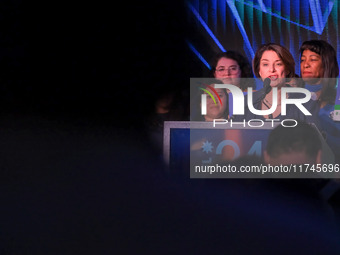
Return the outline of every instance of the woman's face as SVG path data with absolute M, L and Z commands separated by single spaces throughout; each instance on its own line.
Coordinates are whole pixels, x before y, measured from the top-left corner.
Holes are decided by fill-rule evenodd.
M 217 63 L 217 65 L 214 74 L 215 78 L 219 79 L 225 84 L 230 84 L 235 85 L 239 87 L 240 82 L 241 74 L 240 66 L 238 65 L 237 61 L 228 58 L 222 57 Z
M 215 119 L 227 119 L 226 113 L 227 105 L 227 95 L 225 89 L 219 88 L 215 88 L 216 91 L 221 99 L 222 105 L 220 102 L 216 97 L 214 93 L 208 89 L 215 98 L 215 103 L 213 100 L 208 94 L 207 96 L 207 113 L 205 116 L 205 120 L 208 121 L 212 121 Z
M 300 65 L 301 72 L 301 76 L 305 82 L 312 84 L 318 84 L 323 76 L 324 75 L 324 71 L 322 63 L 322 59 L 320 55 L 316 53 L 309 50 L 304 50 L 302 53 Z
M 260 60 L 259 73 L 262 80 L 268 78 L 271 80 L 271 84 L 269 84 L 273 87 L 283 86 L 285 79 L 286 75 L 285 71 L 285 67 L 281 59 L 277 54 L 277 53 L 271 50 L 268 50 L 263 53 L 261 58 Z

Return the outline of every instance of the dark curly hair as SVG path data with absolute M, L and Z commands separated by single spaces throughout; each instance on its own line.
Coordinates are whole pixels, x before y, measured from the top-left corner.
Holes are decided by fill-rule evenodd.
M 212 69 L 211 70 L 211 76 L 214 77 L 214 73 L 216 70 L 217 64 L 220 59 L 223 58 L 231 59 L 237 62 L 240 68 L 241 72 L 241 78 L 254 78 L 254 75 L 252 71 L 252 67 L 247 58 L 243 56 L 243 55 L 236 51 L 231 50 L 229 51 L 220 53 L 215 56 L 211 62 Z M 246 79 L 242 81 L 241 82 L 240 87 L 242 90 L 246 90 L 248 86 L 249 87 L 255 88 L 255 84 L 252 79 Z

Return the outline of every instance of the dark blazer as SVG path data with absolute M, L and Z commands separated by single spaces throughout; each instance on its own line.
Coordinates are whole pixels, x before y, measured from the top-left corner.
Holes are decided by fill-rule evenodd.
M 299 109 L 294 105 L 288 103 L 287 108 L 286 115 L 284 116 L 280 114 L 279 116 L 275 117 L 275 119 L 283 120 L 286 119 L 293 119 L 299 121 L 303 121 L 309 123 L 314 123 L 320 129 L 319 118 L 319 105 L 316 101 L 311 100 L 306 103 L 302 105 L 313 115 L 307 116 L 302 113 L 300 109 Z M 234 121 L 240 122 L 244 120 L 248 121 L 252 119 L 256 119 L 265 120 L 264 116 L 260 115 L 256 115 L 250 111 L 247 104 L 248 96 L 247 94 L 244 101 L 245 103 L 245 115 L 235 115 Z M 261 109 L 261 105 L 262 101 L 261 99 L 264 95 L 264 90 L 263 88 L 253 93 L 253 101 L 255 109 Z M 289 93 L 289 98 L 302 98 L 302 95 L 298 93 Z

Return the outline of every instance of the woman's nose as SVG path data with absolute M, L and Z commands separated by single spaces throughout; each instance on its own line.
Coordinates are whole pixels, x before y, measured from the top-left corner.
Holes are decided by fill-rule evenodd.
M 231 70 L 229 68 L 225 70 L 225 74 L 228 76 L 232 75 L 231 74 Z
M 310 62 L 307 60 L 305 60 L 303 64 L 303 65 L 305 68 L 310 66 Z

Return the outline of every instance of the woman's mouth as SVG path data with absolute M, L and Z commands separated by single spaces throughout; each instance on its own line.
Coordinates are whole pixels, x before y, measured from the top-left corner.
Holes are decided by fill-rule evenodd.
M 272 81 L 274 81 L 278 79 L 278 75 L 272 75 L 267 77 Z

